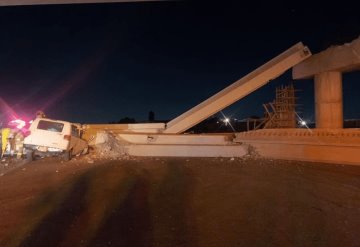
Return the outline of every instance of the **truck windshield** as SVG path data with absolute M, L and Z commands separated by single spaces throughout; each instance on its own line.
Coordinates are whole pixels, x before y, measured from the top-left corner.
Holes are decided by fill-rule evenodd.
M 42 120 L 38 123 L 37 129 L 47 130 L 48 131 L 58 132 L 62 132 L 64 125 L 63 123 L 53 122 Z

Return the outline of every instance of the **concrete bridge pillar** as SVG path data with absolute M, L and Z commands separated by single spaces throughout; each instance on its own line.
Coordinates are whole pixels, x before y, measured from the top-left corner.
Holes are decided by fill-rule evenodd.
M 293 67 L 293 79 L 307 79 L 315 77 L 315 118 L 317 128 L 329 128 L 336 129 L 343 128 L 343 108 L 342 85 L 342 73 L 344 73 L 359 70 L 360 66 L 360 37 L 351 42 L 340 46 L 332 46 L 325 50 L 319 53 L 314 55 Z
M 342 85 L 342 72 L 332 71 L 330 72 L 323 72 L 315 75 L 315 114 L 316 128 L 330 128 L 334 129 L 339 128 L 343 128 L 343 108 Z

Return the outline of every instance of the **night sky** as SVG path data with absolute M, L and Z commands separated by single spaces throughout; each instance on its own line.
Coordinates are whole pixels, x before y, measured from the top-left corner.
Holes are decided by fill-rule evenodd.
M 37 110 L 42 110 L 51 118 L 87 123 L 105 123 L 127 117 L 134 118 L 138 121 L 146 121 L 150 110 L 155 111 L 155 119 L 170 120 L 216 93 L 301 40 L 315 54 L 330 46 L 349 42 L 360 35 L 360 16 L 356 7 L 347 5 L 324 8 L 319 6 L 292 4 L 272 5 L 259 3 L 252 5 L 241 3 L 220 1 L 213 3 L 182 1 L 167 2 L 34 6 L 0 7 L 1 38 L 0 43 L 0 105 L 3 119 L 12 108 L 17 115 L 32 118 Z M 232 106 L 224 110 L 224 114 L 241 119 L 254 115 L 263 116 L 262 104 L 273 100 L 276 86 L 292 83 L 291 70 Z M 356 72 L 344 75 L 344 118 L 360 118 L 360 73 Z M 301 90 L 298 94 L 299 114 L 309 121 L 314 121 L 313 81 L 294 81 L 295 87 Z

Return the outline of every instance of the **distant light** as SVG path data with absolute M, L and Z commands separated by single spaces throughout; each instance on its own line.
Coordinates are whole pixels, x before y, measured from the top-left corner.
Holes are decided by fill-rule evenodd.
M 306 121 L 302 120 L 301 122 L 300 120 L 300 124 L 303 126 L 306 126 L 307 125 Z

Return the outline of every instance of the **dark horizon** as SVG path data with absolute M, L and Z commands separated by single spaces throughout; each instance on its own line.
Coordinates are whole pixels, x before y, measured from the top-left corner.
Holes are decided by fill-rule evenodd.
M 189 1 L 169 2 L 67 5 L 0 7 L 0 21 L 3 32 L 0 42 L 0 72 L 2 112 L 7 104 L 19 115 L 31 118 L 37 110 L 42 110 L 52 118 L 84 123 L 106 123 L 128 117 L 146 121 L 150 110 L 154 111 L 156 119 L 172 119 L 216 93 L 298 42 L 302 41 L 314 54 L 334 45 L 339 45 L 351 41 L 360 35 L 360 18 L 353 7 L 298 6 L 290 3 L 279 5 L 261 4 L 254 5 L 230 2 L 214 4 L 196 3 Z M 262 104 L 274 100 L 276 86 L 293 82 L 290 71 L 225 110 L 224 114 L 241 119 L 253 115 L 263 116 Z M 360 103 L 356 95 L 360 88 L 358 82 L 359 72 L 344 74 L 344 118 L 360 118 Z M 313 84 L 311 80 L 294 81 L 295 87 L 299 89 L 299 113 L 309 121 L 314 121 Z

